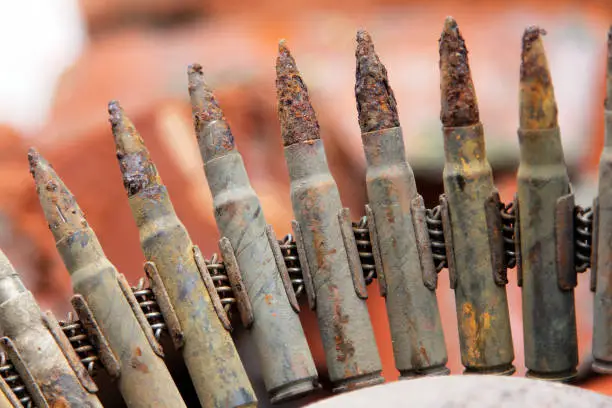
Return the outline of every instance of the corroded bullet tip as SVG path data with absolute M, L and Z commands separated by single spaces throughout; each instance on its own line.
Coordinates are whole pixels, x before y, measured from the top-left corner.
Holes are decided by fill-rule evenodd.
M 606 78 L 607 86 L 605 108 L 608 110 L 612 110 L 612 27 L 611 25 L 608 32 L 607 51 L 607 65 Z
M 83 213 L 77 203 L 73 195 L 68 189 L 52 167 L 40 154 L 36 149 L 30 148 L 28 154 L 28 158 L 30 165 L 30 171 L 34 179 L 38 196 L 46 219 L 56 241 L 57 242 L 88 226 L 87 222 Z
M 189 65 L 188 71 L 189 93 L 191 98 L 193 122 L 201 153 L 203 160 L 206 161 L 220 153 L 226 152 L 234 148 L 234 139 L 223 113 L 212 91 L 205 81 L 201 65 L 197 64 Z M 209 124 L 215 121 L 222 122 L 214 124 L 214 129 L 207 129 Z
M 439 41 L 441 102 L 441 121 L 445 127 L 456 127 L 473 125 L 479 122 L 479 113 L 475 91 L 470 72 L 467 49 L 456 22 L 452 17 L 446 17 L 443 30 Z
M 149 153 L 142 138 L 117 101 L 111 101 L 108 106 L 109 120 L 112 126 L 112 130 L 115 141 L 117 158 L 120 165 L 120 169 L 122 173 L 124 186 L 129 196 L 135 195 L 144 189 L 150 186 L 157 186 L 162 184 L 155 166 L 151 160 Z
M 557 108 L 552 81 L 543 44 L 542 37 L 546 32 L 536 26 L 530 26 L 523 33 L 520 76 L 520 128 L 525 129 L 549 129 L 557 126 Z
M 380 61 L 375 51 L 371 37 L 367 31 L 359 30 L 356 37 L 357 45 L 355 54 L 357 66 L 355 91 L 360 128 L 362 133 L 391 128 L 399 126 L 399 119 L 395 97 L 389 83 L 386 68 Z
M 281 40 L 279 43 L 278 55 L 276 65 L 277 78 L 276 82 L 278 106 L 278 114 L 281 127 L 281 133 L 284 145 L 286 146 L 310 140 L 315 140 L 320 138 L 319 131 L 319 125 L 313 108 L 310 101 L 307 89 L 298 71 L 295 61 L 288 48 L 285 40 Z

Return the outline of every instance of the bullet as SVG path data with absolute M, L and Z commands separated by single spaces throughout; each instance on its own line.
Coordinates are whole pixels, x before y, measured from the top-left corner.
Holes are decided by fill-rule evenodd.
M 83 301 L 77 303 L 77 308 L 88 308 L 110 346 L 111 352 L 119 364 L 116 378 L 119 389 L 127 406 L 131 408 L 164 407 L 187 408 L 163 360 L 163 353 L 124 276 L 119 274 L 114 266 L 105 255 L 93 229 L 89 226 L 75 198 L 46 160 L 33 148 L 28 154 L 30 169 L 36 184 L 41 206 L 56 243 L 57 248 L 70 275 L 74 291 Z
M 286 161 L 289 169 L 292 206 L 295 218 L 293 227 L 310 307 L 316 311 L 329 374 L 335 392 L 342 392 L 383 382 L 380 360 L 365 300 L 367 293 L 348 211 L 342 207 L 337 186 L 329 170 L 322 142 L 319 133 L 319 125 L 306 88 L 285 42 L 281 41 L 276 65 L 277 77 L 276 81 L 279 117 Z
M 189 67 L 189 87 L 195 129 L 209 187 L 213 198 L 214 214 L 223 243 L 220 248 L 227 248 L 235 258 L 251 304 L 253 316 L 248 332 L 258 352 L 261 372 L 271 403 L 277 403 L 300 397 L 317 389 L 317 372 L 298 316 L 299 308 L 279 244 L 271 228 L 266 222 L 259 199 L 251 186 L 242 158 L 235 146 L 232 133 L 212 92 L 205 82 L 201 66 L 196 64 Z
M 557 118 L 557 110 L 551 78 L 542 40 L 543 30 L 533 26 L 526 29 L 523 35 L 520 76 L 520 127 L 518 131 L 520 150 L 520 160 L 517 177 L 521 259 L 522 263 L 522 297 L 525 362 L 528 371 L 527 376 L 552 380 L 569 380 L 575 376 L 578 359 L 574 291 L 576 275 L 573 254 L 573 224 L 574 202 L 564 158 Z
M 3 337 L 1 341 L 4 349 L 15 368 L 19 373 L 35 405 L 39 407 L 75 407 L 100 408 L 102 405 L 95 394 L 97 388 L 82 366 L 74 350 L 59 343 L 50 330 L 53 319 L 49 313 L 43 315 L 33 296 L 26 288 L 7 257 L 0 250 L 0 331 Z M 64 335 L 63 339 L 68 343 Z
M 168 318 L 168 308 L 164 307 L 166 322 L 176 320 L 180 328 L 173 337 L 182 354 L 202 407 L 223 407 L 256 406 L 256 398 L 227 328 L 228 322 L 216 293 L 206 282 L 212 284 L 199 250 L 192 242 L 185 228 L 176 215 L 167 191 L 141 137 L 131 122 L 125 115 L 118 102 L 112 100 L 109 104 L 110 121 L 115 140 L 119 164 L 130 207 L 139 230 L 141 246 L 147 262 L 146 267 L 153 283 L 166 294 L 175 315 Z M 163 300 L 157 292 L 156 297 Z
M 608 33 L 607 47 L 606 98 L 604 106 L 604 124 L 605 128 L 604 145 L 599 164 L 599 176 L 598 195 L 593 206 L 595 215 L 593 222 L 594 229 L 593 244 L 593 249 L 597 256 L 592 258 L 592 278 L 595 278 L 592 286 L 595 291 L 594 306 L 593 341 L 593 356 L 594 360 L 592 367 L 594 371 L 604 374 L 612 374 L 612 25 Z
M 406 158 L 403 136 L 394 95 L 389 83 L 386 69 L 377 56 L 370 35 L 364 31 L 358 31 L 357 36 L 356 58 L 357 62 L 355 91 L 359 121 L 367 164 L 366 173 L 367 194 L 369 203 L 366 209 L 371 240 L 376 240 L 375 248 L 379 250 L 382 274 L 378 275 L 379 283 L 383 289 L 391 332 L 395 363 L 402 379 L 423 375 L 447 375 L 450 371 L 446 368 L 447 354 L 435 290 L 437 283 L 437 274 L 434 266 L 425 219 L 425 209 L 422 197 L 418 194 L 413 172 Z
M 441 120 L 443 125 L 445 160 L 443 175 L 445 195 L 441 197 L 441 205 L 447 250 L 448 265 L 451 283 L 455 293 L 462 363 L 466 369 L 466 373 L 511 375 L 515 370 L 512 364 L 514 357 L 506 290 L 506 271 L 503 261 L 503 239 L 501 235 L 500 203 L 498 194 L 494 185 L 491 166 L 487 160 L 483 127 L 480 121 L 476 95 L 471 76 L 465 43 L 455 20 L 448 16 L 439 42 L 441 82 Z

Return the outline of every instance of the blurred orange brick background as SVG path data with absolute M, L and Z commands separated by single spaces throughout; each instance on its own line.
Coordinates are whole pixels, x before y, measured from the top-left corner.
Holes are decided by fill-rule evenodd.
M 143 275 L 138 235 L 129 210 L 118 169 L 105 107 L 109 100 L 118 98 L 141 132 L 168 187 L 177 212 L 198 245 L 208 254 L 215 252 L 218 238 L 211 201 L 193 131 L 187 91 L 186 65 L 201 62 L 232 127 L 255 190 L 259 193 L 267 219 L 279 236 L 290 231 L 291 212 L 288 183 L 277 118 L 274 86 L 276 43 L 286 37 L 308 85 L 320 122 L 329 162 L 346 206 L 351 208 L 354 220 L 362 215 L 365 202 L 364 163 L 354 100 L 354 37 L 358 28 L 370 30 L 397 97 L 409 155 L 420 189 L 430 207 L 434 205 L 441 190 L 442 142 L 439 119 L 438 38 L 445 15 L 455 16 L 467 42 L 489 153 L 503 200 L 511 200 L 515 190 L 514 176 L 517 162 L 518 82 L 521 31 L 529 24 L 539 24 L 549 32 L 545 39 L 558 101 L 566 156 L 580 204 L 588 205 L 596 190 L 596 169 L 603 138 L 604 61 L 606 32 L 612 20 L 612 2 L 599 1 L 437 1 L 362 0 L 330 2 L 317 0 L 288 2 L 273 1 L 119 0 L 80 0 L 77 13 L 84 28 L 82 49 L 57 78 L 43 119 L 28 126 L 13 122 L 0 126 L 0 243 L 42 305 L 62 314 L 69 310 L 70 282 L 45 223 L 27 167 L 26 150 L 34 144 L 50 161 L 77 198 L 112 262 L 133 282 Z M 576 293 L 583 380 L 579 385 L 612 395 L 612 381 L 588 373 L 592 325 L 592 302 L 587 273 L 582 275 Z M 397 380 L 383 299 L 373 283 L 368 301 L 387 380 Z M 445 271 L 441 273 L 438 293 L 449 354 L 449 366 L 454 373 L 461 373 L 453 295 Z M 521 301 L 513 271 L 508 284 L 518 375 L 523 375 Z M 325 377 L 324 358 L 313 313 L 303 308 L 302 317 L 321 376 Z M 1 119 L 16 114 L 6 111 Z

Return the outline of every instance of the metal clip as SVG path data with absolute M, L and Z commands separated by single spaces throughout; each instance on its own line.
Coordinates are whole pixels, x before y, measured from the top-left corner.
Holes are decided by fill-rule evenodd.
M 284 287 L 290 304 L 296 313 L 300 312 L 299 304 L 292 284 L 290 278 L 287 267 L 285 263 L 279 242 L 271 225 L 266 225 L 266 234 L 271 249 Z
M 156 339 L 152 328 L 142 310 L 128 282 L 123 274 L 117 274 L 117 281 L 121 289 L 124 296 L 128 302 L 151 347 L 158 356 L 162 358 L 164 357 L 163 349 Z
M 144 271 L 148 278 L 151 290 L 155 297 L 156 302 L 158 305 L 175 348 L 177 350 L 181 349 L 184 344 L 184 338 L 182 329 L 164 285 L 154 262 L 148 261 L 144 263 Z
M 378 235 L 373 212 L 370 206 L 366 204 L 365 207 L 365 211 L 370 238 L 372 249 L 372 253 L 376 270 L 380 294 L 383 298 L 387 296 L 387 287 L 380 250 Z
M 416 239 L 417 248 L 421 266 L 423 283 L 429 289 L 433 291 L 437 288 L 437 274 L 433 259 L 433 256 L 430 239 L 426 221 L 426 210 L 422 196 L 419 195 L 413 199 L 411 203 L 412 221 Z
M 229 280 L 236 302 L 237 308 L 243 324 L 245 328 L 249 328 L 252 325 L 254 318 L 252 307 L 248 294 L 243 282 L 234 250 L 230 241 L 227 237 L 220 238 L 219 245 L 220 253 L 224 260 L 225 270 Z
M 55 340 L 59 348 L 61 349 L 69 364 L 75 373 L 81 384 L 89 393 L 95 393 L 99 391 L 97 386 L 89 374 L 86 368 L 59 324 L 59 323 L 51 311 L 48 311 L 41 315 L 42 320 L 48 330 Z
M 314 290 L 314 286 L 306 252 L 300 225 L 296 220 L 291 220 L 292 228 L 295 239 L 298 256 L 302 272 L 304 282 L 304 286 L 307 296 L 310 309 L 315 311 L 316 307 L 316 294 Z
M 577 274 L 574 259 L 574 212 L 575 206 L 573 193 L 570 186 L 570 193 L 561 197 L 557 201 L 555 211 L 555 242 L 558 279 L 558 285 L 561 290 L 572 290 L 577 284 Z
M 3 393 L 13 408 L 25 408 L 21 402 L 17 396 L 12 390 L 11 388 L 1 375 L 0 378 L 0 392 Z
M 15 370 L 20 377 L 32 400 L 37 408 L 50 408 L 33 375 L 29 370 L 25 361 L 23 360 L 13 342 L 7 337 L 2 337 L 0 341 L 9 361 L 12 363 Z
M 502 231 L 502 220 L 500 211 L 502 207 L 499 193 L 495 190 L 485 201 L 484 208 L 485 212 L 492 269 L 493 273 L 493 278 L 496 285 L 503 286 L 508 283 L 507 274 L 507 270 L 504 263 L 504 243 Z
M 514 225 L 515 249 L 516 264 L 517 278 L 517 285 L 522 288 L 523 281 L 522 258 L 521 251 L 520 218 L 520 210 L 519 205 L 518 194 L 515 194 L 514 199 L 515 218 Z
M 356 246 L 355 239 L 352 227 L 352 223 L 350 215 L 350 210 L 347 208 L 341 208 L 338 213 L 338 219 L 346 253 L 355 291 L 358 297 L 362 299 L 367 299 L 368 295 L 358 250 Z
M 456 289 L 457 285 L 457 274 L 456 274 L 453 245 L 452 226 L 450 216 L 448 201 L 446 195 L 442 194 L 440 197 L 440 206 L 442 225 L 444 234 L 444 238 L 446 250 L 447 266 L 449 275 L 450 287 L 452 289 Z
M 222 304 L 219 296 L 214 285 L 214 283 L 206 265 L 204 258 L 198 246 L 194 245 L 193 250 L 194 259 L 210 298 L 214 309 L 218 317 L 224 328 L 228 331 L 232 331 L 233 329 L 229 318 Z
M 590 286 L 590 290 L 594 292 L 596 291 L 597 279 L 597 263 L 598 261 L 597 256 L 598 252 L 599 228 L 599 201 L 597 196 L 593 201 L 593 216 L 592 245 L 591 249 Z
M 97 351 L 101 363 L 112 378 L 118 378 L 120 374 L 120 365 L 117 358 L 111 348 L 108 342 L 104 336 L 92 312 L 83 296 L 79 294 L 75 294 L 71 299 L 71 303 L 77 315 L 89 337 L 91 342 Z

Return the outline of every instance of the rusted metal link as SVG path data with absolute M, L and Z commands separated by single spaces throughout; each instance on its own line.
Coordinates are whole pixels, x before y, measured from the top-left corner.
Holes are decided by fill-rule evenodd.
M 432 253 L 437 273 L 447 266 L 446 247 L 444 238 L 444 234 L 442 222 L 442 217 L 441 206 L 439 205 L 431 209 L 426 209 L 426 221 L 431 243 Z
M 575 210 L 575 234 L 575 263 L 577 272 L 583 272 L 591 267 L 591 252 L 593 228 L 593 215 L 594 213 L 591 207 L 585 207 L 577 206 Z
M 98 354 L 81 323 L 75 315 L 71 312 L 69 312 L 65 321 L 59 321 L 59 324 L 81 361 L 87 370 L 90 376 L 94 376 L 97 368 L 100 364 Z
M 500 209 L 502 224 L 502 233 L 504 245 L 504 266 L 509 269 L 516 267 L 516 261 L 515 230 L 514 226 L 516 218 L 516 213 L 514 203 L 512 200 L 509 204 L 500 204 Z
M 159 306 L 156 301 L 155 295 L 151 288 L 147 277 L 139 279 L 137 286 L 131 288 L 136 299 L 154 333 L 155 338 L 159 340 L 162 334 L 168 330 Z
M 0 350 L 0 375 L 2 378 L 10 388 L 24 408 L 34 408 L 33 402 L 24 383 L 5 353 Z
M 292 234 L 287 234 L 279 243 L 287 268 L 294 291 L 297 297 L 301 296 L 304 292 L 304 281 L 301 267 L 299 261 L 297 246 Z
M 368 225 L 368 220 L 367 216 L 363 216 L 358 222 L 353 222 L 352 225 L 356 243 L 358 250 L 365 281 L 366 284 L 371 284 L 373 280 L 377 278 L 376 267 L 374 262 L 374 258 Z

